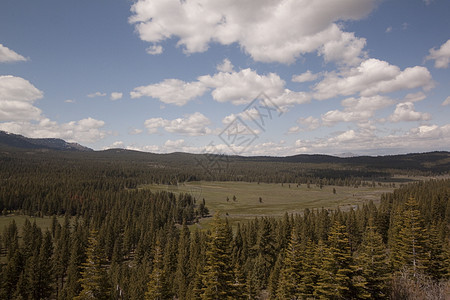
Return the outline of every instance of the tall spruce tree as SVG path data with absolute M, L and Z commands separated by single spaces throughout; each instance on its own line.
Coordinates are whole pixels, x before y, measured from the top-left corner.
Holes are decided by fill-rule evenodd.
M 299 289 L 301 281 L 302 263 L 303 252 L 301 246 L 298 233 L 296 228 L 294 225 L 291 235 L 287 248 L 282 270 L 281 271 L 277 292 L 277 299 L 297 299 L 300 297 L 300 293 Z
M 153 267 L 152 272 L 150 276 L 150 279 L 147 285 L 147 290 L 145 294 L 145 300 L 160 300 L 167 299 L 166 285 L 165 280 L 163 265 L 163 255 L 159 240 L 157 239 L 154 252 L 155 250 L 153 261 Z
M 398 270 L 405 268 L 409 270 L 414 278 L 417 276 L 419 272 L 423 272 L 429 262 L 425 252 L 427 243 L 426 238 L 426 232 L 423 226 L 423 221 L 418 206 L 418 201 L 411 197 L 405 204 L 405 208 L 402 214 L 400 231 L 396 241 L 398 246 L 393 250 L 398 252 L 395 256 L 395 265 Z
M 353 283 L 354 270 L 355 268 L 352 257 L 346 226 L 341 224 L 338 220 L 331 227 L 328 239 L 329 244 L 326 248 L 325 254 L 323 258 L 323 263 L 322 268 L 315 292 L 320 297 L 331 299 L 352 299 L 359 296 Z
M 212 231 L 206 254 L 207 263 L 206 263 L 203 281 L 204 288 L 201 295 L 201 299 L 215 299 L 219 300 L 226 299 L 233 299 L 235 292 L 233 286 L 234 278 L 232 261 L 231 256 L 231 251 L 232 233 L 231 228 L 228 223 L 221 220 L 219 213 L 216 213 L 212 225 Z
M 359 269 L 358 272 L 365 282 L 364 291 L 361 291 L 370 295 L 370 299 L 384 299 L 388 298 L 389 292 L 389 282 L 391 278 L 390 274 L 391 272 L 385 245 L 384 245 L 381 234 L 378 233 L 373 225 L 373 221 L 371 219 L 363 237 L 363 240 L 357 255 L 356 261 Z
M 81 293 L 73 299 L 79 300 L 96 299 L 100 300 L 109 299 L 109 292 L 110 288 L 107 276 L 107 272 L 105 264 L 106 260 L 104 252 L 98 241 L 98 232 L 94 230 L 91 230 L 88 240 L 88 245 L 86 251 L 86 260 L 83 264 L 83 270 L 81 273 L 82 276 L 80 280 L 81 286 Z

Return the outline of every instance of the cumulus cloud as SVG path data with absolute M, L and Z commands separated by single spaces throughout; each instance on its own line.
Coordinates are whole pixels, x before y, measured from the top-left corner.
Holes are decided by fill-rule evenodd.
M 112 92 L 110 96 L 110 99 L 114 101 L 117 100 L 121 99 L 123 97 L 123 93 L 119 92 Z
M 303 54 L 315 51 L 331 41 L 337 41 L 337 47 L 348 49 L 356 50 L 360 48 L 360 42 L 342 33 L 335 22 L 360 19 L 368 15 L 374 8 L 376 0 L 345 0 L 337 2 L 332 0 L 312 1 L 287 0 L 282 2 L 265 0 L 253 0 L 237 3 L 232 0 L 215 1 L 199 0 L 189 1 L 167 0 L 139 0 L 133 4 L 131 10 L 133 14 L 128 21 L 134 25 L 141 39 L 157 45 L 168 39 L 174 38 L 178 39 L 177 45 L 183 47 L 184 52 L 189 53 L 202 52 L 206 51 L 211 43 L 219 43 L 226 46 L 237 42 L 255 61 L 291 63 L 298 57 Z M 326 59 L 336 59 L 337 52 L 332 49 L 333 45 L 329 44 L 327 49 L 322 49 Z M 344 58 L 353 63 L 353 58 Z
M 442 104 L 444 106 L 450 105 L 450 96 L 446 98 Z
M 350 98 L 344 99 L 341 103 L 345 108 L 343 111 L 339 110 L 335 110 L 329 111 L 322 115 L 322 120 L 324 124 L 329 126 L 339 122 L 366 122 L 373 117 L 375 112 L 380 109 L 393 105 L 394 101 L 386 97 L 380 96 L 371 96 L 373 97 Z
M 416 93 L 410 93 L 405 96 L 403 102 L 416 102 L 424 100 L 426 97 L 426 95 L 422 92 L 420 91 Z
M 144 124 L 147 129 L 149 133 L 157 133 L 161 127 L 167 132 L 191 136 L 199 136 L 209 134 L 212 132 L 207 126 L 211 124 L 211 121 L 207 117 L 197 111 L 196 113 L 186 115 L 182 118 L 171 120 L 160 118 L 152 118 L 145 121 Z
M 171 140 L 169 139 L 164 143 L 164 147 L 170 149 L 179 149 L 185 146 L 185 143 L 184 139 Z
M 167 79 L 159 83 L 137 87 L 130 93 L 131 98 L 139 98 L 145 96 L 155 98 L 167 104 L 174 104 L 178 106 L 184 105 L 188 102 L 202 95 L 206 92 L 207 88 L 202 82 L 185 82 L 181 80 L 177 79 Z
M 167 79 L 159 83 L 137 87 L 130 93 L 131 98 L 139 98 L 145 96 L 156 98 L 165 103 L 181 106 L 198 97 L 203 95 L 206 91 L 211 91 L 212 98 L 219 102 L 230 102 L 235 105 L 248 104 L 257 96 L 262 92 L 278 103 L 303 103 L 309 99 L 305 99 L 305 94 L 301 93 L 297 94 L 288 90 L 284 89 L 285 83 L 276 73 L 270 73 L 265 75 L 261 75 L 249 68 L 238 71 L 232 71 L 232 65 L 225 61 L 219 67 L 223 70 L 227 69 L 227 72 L 222 71 L 218 72 L 213 75 L 206 75 L 198 77 L 197 81 L 187 82 L 177 79 Z
M 43 115 L 41 110 L 33 105 L 36 100 L 43 97 L 43 92 L 39 90 L 28 81 L 20 77 L 8 76 L 0 76 L 0 121 L 4 121 L 0 126 L 0 130 L 2 130 L 35 138 L 61 138 L 72 142 L 91 143 L 103 138 L 107 135 L 101 128 L 106 124 L 102 121 L 91 118 L 60 124 L 47 118 Z M 66 102 L 71 103 L 73 100 Z
M 366 97 L 403 90 L 418 88 L 422 88 L 428 90 L 435 86 L 430 73 L 425 67 L 417 66 L 404 69 L 403 71 L 398 67 L 381 60 L 371 58 L 364 61 L 357 67 L 346 69 L 339 72 L 329 72 L 325 74 L 324 79 L 314 86 L 314 97 L 319 100 L 327 99 L 342 95 L 347 96 L 357 94 Z
M 163 53 L 163 47 L 160 45 L 151 45 L 153 46 L 149 46 L 146 50 L 147 53 L 151 55 L 157 55 Z
M 326 62 L 334 61 L 341 65 L 358 65 L 367 54 L 363 49 L 366 44 L 366 40 L 363 38 L 359 38 L 355 37 L 354 33 L 351 33 L 339 31 L 340 37 L 336 39 L 328 41 L 319 49 L 319 54 L 323 55 Z
M 216 69 L 220 72 L 233 72 L 233 69 L 234 67 L 229 59 L 225 58 L 221 64 L 217 65 Z
M 398 103 L 394 112 L 389 118 L 390 121 L 395 122 L 421 121 L 431 120 L 431 115 L 428 113 L 423 113 L 415 111 L 414 104 L 411 102 L 406 102 L 402 103 Z
M 97 92 L 92 93 L 87 95 L 87 97 L 91 98 L 98 97 L 103 97 L 107 95 L 106 93 L 100 92 L 97 91 Z
M 92 143 L 104 138 L 106 136 L 106 132 L 101 129 L 106 123 L 103 121 L 94 119 L 89 117 L 78 121 L 73 121 L 66 123 L 60 124 L 47 118 L 43 118 L 38 122 L 20 121 L 22 122 L 10 122 L 0 123 L 0 130 L 11 132 L 34 138 L 60 138 L 71 142 L 88 143 Z
M 122 148 L 126 147 L 124 146 L 124 142 L 122 141 L 116 141 L 114 142 L 109 146 L 104 149 L 107 149 Z
M 0 76 L 0 121 L 14 121 L 37 120 L 41 118 L 41 110 L 33 105 L 36 100 L 43 97 L 43 92 L 38 89 L 28 81 L 22 78 L 9 75 L 4 76 Z
M 434 60 L 435 62 L 435 67 L 438 68 L 448 68 L 450 61 L 450 39 L 447 41 L 438 49 L 433 48 L 429 50 L 429 54 L 426 58 L 426 60 Z
M 300 83 L 312 81 L 316 80 L 319 76 L 321 74 L 314 74 L 309 70 L 307 70 L 307 71 L 301 74 L 292 76 L 292 77 L 291 81 Z
M 297 121 L 298 124 L 303 125 L 300 127 L 301 126 L 297 126 L 291 127 L 288 131 L 288 133 L 295 133 L 305 131 L 311 131 L 316 129 L 320 127 L 320 121 L 319 119 L 312 116 L 308 116 L 310 117 L 303 118 L 299 118 Z
M 19 54 L 3 45 L 4 44 L 0 44 L 0 63 L 5 63 L 23 61 L 27 61 L 28 59 Z
M 131 129 L 129 132 L 130 135 L 135 135 L 140 134 L 144 131 L 142 129 L 134 128 L 135 129 Z
M 236 105 L 246 104 L 253 100 L 257 95 L 263 91 L 270 97 L 282 94 L 285 83 L 276 73 L 270 73 L 267 75 L 259 75 L 256 71 L 249 69 L 244 69 L 240 71 L 231 73 L 223 72 L 216 73 L 212 76 L 208 75 L 198 77 L 198 81 L 204 85 L 212 89 L 212 97 L 219 102 L 230 102 Z

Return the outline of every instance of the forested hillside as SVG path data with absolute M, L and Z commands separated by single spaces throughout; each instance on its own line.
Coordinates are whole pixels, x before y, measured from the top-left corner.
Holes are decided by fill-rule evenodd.
M 5 218 L 12 220 L 0 233 L 0 299 L 74 299 L 180 299 L 444 299 L 450 274 L 450 247 L 449 240 L 450 210 L 450 179 L 430 180 L 405 185 L 391 194 L 384 194 L 378 206 L 371 202 L 350 211 L 331 210 L 319 208 L 280 218 L 264 217 L 241 223 L 232 229 L 225 217 L 216 212 L 211 217 L 204 199 L 194 199 L 191 195 L 149 191 L 138 187 L 145 183 L 196 177 L 181 165 L 146 160 L 140 161 L 141 153 L 133 153 L 121 159 L 115 159 L 121 152 L 108 152 L 101 157 L 94 152 L 82 157 L 72 153 L 22 152 L 4 152 L 0 157 L 0 206 Z M 296 163 L 265 162 L 255 165 L 244 178 L 269 180 L 283 169 L 303 171 Z M 331 176 L 319 179 L 323 184 L 336 181 L 360 184 L 363 178 L 346 177 L 335 179 Z M 36 226 L 35 216 L 54 216 L 49 230 Z M 210 230 L 196 229 L 195 222 L 207 216 L 214 218 Z M 31 217 L 20 229 L 14 220 L 14 215 L 21 213 Z M 278 169 L 264 177 L 259 168 L 268 164 Z M 308 182 L 317 177 L 304 176 Z M 238 174 L 231 174 L 229 179 L 235 179 Z M 275 177 L 282 181 L 291 177 Z M 184 166 L 193 166 L 188 160 Z M 62 215 L 64 222 L 58 222 Z

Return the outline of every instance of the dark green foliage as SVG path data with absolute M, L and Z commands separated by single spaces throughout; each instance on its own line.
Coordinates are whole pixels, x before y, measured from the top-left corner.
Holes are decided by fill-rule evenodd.
M 434 180 L 406 185 L 382 197 L 380 203 L 369 202 L 351 210 L 308 209 L 297 215 L 259 218 L 240 223 L 233 229 L 226 221 L 216 216 L 211 231 L 202 230 L 203 223 L 195 224 L 200 217 L 207 217 L 209 213 L 205 200 L 195 199 L 190 195 L 136 189 L 140 184 L 178 182 L 206 178 L 190 162 L 183 165 L 180 153 L 175 162 L 164 156 L 148 156 L 130 152 L 125 159 L 115 152 L 91 153 L 83 157 L 60 154 L 51 159 L 44 153 L 34 152 L 33 157 L 10 153 L 7 159 L 0 153 L 0 176 L 9 179 L 0 181 L 0 208 L 9 214 L 21 212 L 33 216 L 58 214 L 52 217 L 48 232 L 40 229 L 35 222 L 27 220 L 20 231 L 13 221 L 1 230 L 0 249 L 0 299 L 89 299 L 94 294 L 96 298 L 131 299 L 255 299 L 267 297 L 283 299 L 331 298 L 340 299 L 384 299 L 398 295 L 425 294 L 425 287 L 432 287 L 436 293 L 450 276 L 450 249 L 448 231 L 450 223 L 450 180 Z M 364 181 L 358 176 L 373 175 L 372 170 L 353 173 L 351 169 L 333 173 L 332 169 L 337 163 L 330 158 L 329 166 L 315 171 L 308 166 L 302 174 L 296 162 L 307 158 L 295 157 L 281 164 L 268 158 L 246 159 L 235 157 L 230 166 L 230 173 L 216 174 L 217 178 L 269 182 L 285 182 L 286 190 L 290 181 L 318 186 L 327 184 L 350 185 L 373 184 L 372 179 Z M 386 168 L 392 160 L 385 158 L 380 168 Z M 426 168 L 416 166 L 417 170 L 425 172 Z M 271 171 L 263 176 L 261 170 Z M 57 221 L 65 215 L 64 222 Z M 359 175 L 351 178 L 347 174 Z
M 106 267 L 105 265 L 106 261 L 104 251 L 99 245 L 97 232 L 93 230 L 89 234 L 88 245 L 86 251 L 86 261 L 82 264 L 83 268 L 81 274 L 82 276 L 80 280 L 81 290 L 78 296 L 74 298 L 78 300 L 93 299 L 109 299 L 109 285 Z
M 201 299 L 233 299 L 237 292 L 234 289 L 234 280 L 233 267 L 231 257 L 231 249 L 232 235 L 231 228 L 228 223 L 220 220 L 219 214 L 215 214 L 210 237 L 206 252 L 206 259 L 207 261 L 204 269 L 203 282 L 203 289 L 201 295 Z

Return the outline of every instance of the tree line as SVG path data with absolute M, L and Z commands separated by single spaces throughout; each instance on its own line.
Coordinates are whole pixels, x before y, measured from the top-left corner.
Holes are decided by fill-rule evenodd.
M 450 274 L 450 251 L 448 230 L 450 223 L 450 180 L 433 180 L 407 185 L 383 196 L 379 205 L 369 202 L 354 210 L 306 209 L 303 214 L 286 215 L 282 218 L 264 217 L 241 223 L 233 229 L 224 217 L 216 213 L 208 230 L 195 229 L 195 220 L 200 217 L 200 203 L 187 194 L 155 193 L 144 190 L 124 190 L 116 192 L 93 192 L 88 199 L 82 199 L 83 207 L 72 216 L 68 212 L 61 224 L 54 215 L 49 230 L 43 230 L 28 220 L 20 231 L 12 221 L 1 233 L 1 275 L 0 298 L 5 299 L 159 299 L 431 299 L 443 299 Z

